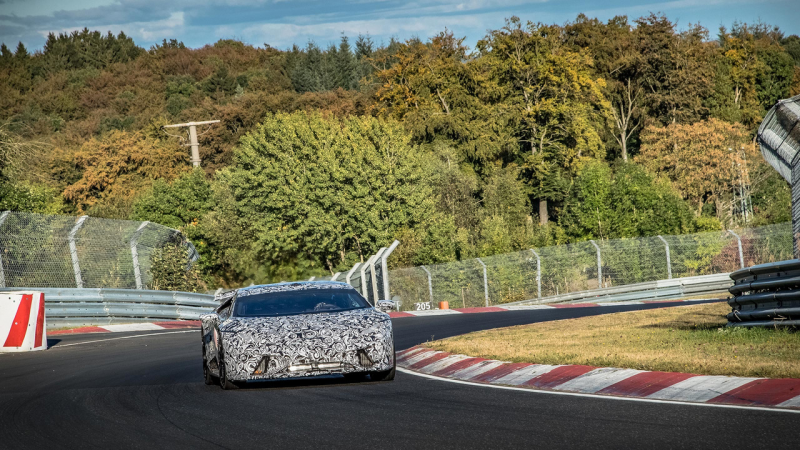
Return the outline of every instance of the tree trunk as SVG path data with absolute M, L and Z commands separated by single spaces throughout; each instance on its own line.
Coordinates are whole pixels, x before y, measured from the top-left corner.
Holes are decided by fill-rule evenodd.
M 621 143 L 622 157 L 624 162 L 628 162 L 627 145 L 627 137 L 623 131 L 621 134 Z
M 547 208 L 547 200 L 543 198 L 539 198 L 539 207 L 540 225 L 547 225 L 549 220 Z

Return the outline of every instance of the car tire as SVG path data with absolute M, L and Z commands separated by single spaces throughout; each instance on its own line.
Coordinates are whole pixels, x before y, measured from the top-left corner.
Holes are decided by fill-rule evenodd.
M 213 385 L 218 382 L 217 378 L 212 375 L 209 370 L 205 355 L 206 348 L 204 344 L 202 348 L 203 354 L 202 352 L 203 358 L 203 367 L 204 383 L 207 385 Z
M 385 371 L 373 372 L 370 376 L 372 381 L 390 381 L 394 380 L 396 371 L 396 352 L 393 347 L 393 353 L 392 360 L 393 364 L 391 369 Z
M 347 373 L 343 374 L 344 377 L 346 381 L 351 382 L 358 382 L 366 380 L 368 374 L 364 372 L 353 372 L 351 373 Z
M 390 381 L 394 380 L 396 371 L 396 366 L 392 366 L 392 368 L 386 371 L 374 372 L 371 375 L 371 381 Z
M 227 378 L 227 370 L 226 370 L 224 358 L 222 357 L 223 353 L 222 349 L 220 348 L 219 364 L 220 378 L 219 380 L 221 388 L 224 390 L 234 390 L 240 387 L 232 381 Z

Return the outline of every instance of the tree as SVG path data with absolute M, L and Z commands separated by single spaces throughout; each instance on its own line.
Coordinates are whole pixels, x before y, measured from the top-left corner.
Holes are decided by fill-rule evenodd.
M 655 173 L 668 177 L 682 194 L 695 208 L 698 216 L 706 204 L 712 204 L 720 221 L 724 223 L 730 223 L 732 203 L 729 194 L 742 183 L 749 184 L 745 157 L 750 160 L 758 158 L 752 145 L 746 128 L 739 124 L 733 124 L 714 119 L 710 119 L 690 125 L 671 124 L 666 127 L 649 126 L 642 135 L 641 153 L 635 160 Z
M 178 229 L 197 221 L 205 214 L 213 209 L 211 185 L 206 179 L 205 172 L 198 167 L 190 172 L 186 172 L 169 184 L 162 179 L 156 180 L 151 187 L 138 197 L 133 205 L 132 220 L 146 220 L 172 228 Z
M 171 180 L 183 171 L 189 170 L 187 152 L 174 144 L 167 144 L 139 132 L 112 131 L 99 139 L 91 139 L 85 143 L 63 163 L 80 173 L 80 177 L 65 188 L 63 192 L 64 199 L 76 208 L 78 212 L 104 217 L 127 219 L 132 203 L 138 194 L 149 187 L 154 180 L 159 179 Z M 63 166 L 56 166 L 53 170 L 63 170 Z
M 388 245 L 398 229 L 422 227 L 436 216 L 430 188 L 424 179 L 420 156 L 409 144 L 407 135 L 398 123 L 368 117 L 324 118 L 320 115 L 302 113 L 269 115 L 265 121 L 243 138 L 235 154 L 234 165 L 220 174 L 221 181 L 229 187 L 235 201 L 236 215 L 251 240 L 255 261 L 265 261 L 272 276 L 280 276 L 279 268 L 296 266 L 306 260 L 312 267 L 324 268 L 332 273 L 336 267 L 353 263 L 353 254 L 362 261 L 381 246 Z
M 708 31 L 699 26 L 691 26 L 682 33 L 675 33 L 675 25 L 664 16 L 650 15 L 636 20 L 637 26 L 635 31 L 636 49 L 642 56 L 641 64 L 643 85 L 646 93 L 644 100 L 648 110 L 648 115 L 658 120 L 665 125 L 671 123 L 688 123 L 707 117 L 708 112 L 702 101 L 710 95 L 713 85 L 712 47 L 707 43 Z
M 519 157 L 524 161 L 522 166 L 527 172 L 526 177 L 532 185 L 534 197 L 539 198 L 539 218 L 542 225 L 548 222 L 547 200 L 551 198 L 543 184 L 544 174 L 562 169 L 572 173 L 583 158 L 601 158 L 605 156 L 605 148 L 596 125 L 606 117 L 609 106 L 602 92 L 603 82 L 590 76 L 591 58 L 585 53 L 572 51 L 562 42 L 562 30 L 556 26 L 528 23 L 524 29 L 518 18 L 512 17 L 502 29 L 493 31 L 478 43 L 481 59 L 491 76 L 491 82 L 501 98 L 503 108 L 518 141 Z

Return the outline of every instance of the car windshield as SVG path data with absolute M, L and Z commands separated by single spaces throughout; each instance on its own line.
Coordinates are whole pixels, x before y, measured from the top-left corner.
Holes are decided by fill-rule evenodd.
M 301 290 L 265 293 L 238 297 L 235 301 L 234 316 L 243 317 L 256 317 L 307 314 L 343 311 L 370 307 L 369 303 L 353 289 L 306 289 Z

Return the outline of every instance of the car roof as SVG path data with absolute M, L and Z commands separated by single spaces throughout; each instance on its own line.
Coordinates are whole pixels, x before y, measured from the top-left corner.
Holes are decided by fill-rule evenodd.
M 298 281 L 294 282 L 287 282 L 250 286 L 239 289 L 237 296 L 246 296 L 265 293 L 276 292 L 280 292 L 321 289 L 353 289 L 352 286 L 344 282 L 330 281 Z

